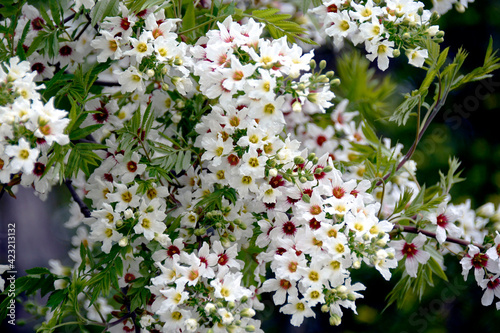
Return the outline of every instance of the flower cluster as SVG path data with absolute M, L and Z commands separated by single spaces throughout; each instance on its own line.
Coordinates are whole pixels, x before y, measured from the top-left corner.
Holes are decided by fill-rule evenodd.
M 12 181 L 17 181 L 26 186 L 33 186 L 38 193 L 45 194 L 52 183 L 57 180 L 57 173 L 52 173 L 42 178 L 46 171 L 47 156 L 50 148 L 54 143 L 65 145 L 69 143 L 69 138 L 64 132 L 69 122 L 66 111 L 55 109 L 52 97 L 47 103 L 42 102 L 42 98 L 37 90 L 42 89 L 44 85 L 38 85 L 33 81 L 37 73 L 31 71 L 30 63 L 26 61 L 19 61 L 19 57 L 10 58 L 10 63 L 0 65 L 0 179 L 0 183 L 8 184 Z M 20 179 L 14 179 L 18 173 Z
M 419 1 L 409 0 L 389 0 L 376 3 L 372 0 L 353 1 L 331 0 L 311 10 L 320 17 L 320 21 L 324 23 L 323 29 L 327 35 L 332 37 L 335 47 L 342 47 L 346 38 L 355 45 L 364 43 L 365 48 L 368 53 L 367 58 L 373 62 L 376 58 L 379 69 L 386 70 L 389 65 L 389 59 L 400 54 L 402 48 L 406 53 L 410 64 L 420 68 L 429 54 L 424 45 L 420 45 L 423 37 L 427 35 L 438 39 L 442 37 L 442 33 L 438 31 L 438 27 L 431 24 L 438 18 L 429 11 L 424 9 L 424 4 Z

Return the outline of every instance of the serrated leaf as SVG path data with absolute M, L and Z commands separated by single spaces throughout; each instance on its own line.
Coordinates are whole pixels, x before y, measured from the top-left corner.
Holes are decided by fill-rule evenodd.
M 26 273 L 32 275 L 36 275 L 51 274 L 50 270 L 44 267 L 33 267 L 35 268 L 28 269 L 27 268 Z
M 410 96 L 399 106 L 398 107 L 391 116 L 389 120 L 397 122 L 398 126 L 405 125 L 412 111 L 418 104 L 420 100 L 420 95 L 415 95 L 417 96 Z

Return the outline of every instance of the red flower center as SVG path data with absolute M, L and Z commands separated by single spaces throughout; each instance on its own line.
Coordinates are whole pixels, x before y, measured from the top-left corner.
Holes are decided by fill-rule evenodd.
M 179 248 L 174 245 L 171 245 L 167 250 L 167 254 L 169 257 L 173 257 L 173 255 L 178 254 L 180 254 L 180 252 Z
M 324 143 L 325 141 L 326 143 L 327 139 L 324 135 L 320 135 L 318 136 L 316 141 L 319 146 L 321 147 Z
M 480 253 L 476 253 L 472 259 L 472 264 L 476 269 L 480 269 L 484 267 L 486 267 L 488 261 L 488 257 L 486 254 Z
M 414 256 L 418 251 L 418 250 L 416 247 L 413 243 L 405 243 L 404 247 L 403 245 L 402 253 L 407 255 L 407 258 L 410 258 Z
M 437 225 L 441 227 L 445 228 L 449 221 L 448 222 L 448 218 L 443 214 L 439 214 L 441 215 L 437 216 Z
M 297 229 L 296 228 L 293 222 L 289 221 L 285 223 L 282 228 L 283 232 L 287 235 L 292 236 L 294 235 Z
M 345 194 L 345 190 L 342 187 L 338 186 L 332 190 L 332 192 L 333 196 L 337 198 L 337 199 L 341 199 L 344 195 Z

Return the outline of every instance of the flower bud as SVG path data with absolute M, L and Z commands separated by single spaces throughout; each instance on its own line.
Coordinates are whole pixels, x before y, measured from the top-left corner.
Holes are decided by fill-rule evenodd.
M 335 74 L 334 71 L 327 71 L 329 72 L 325 72 L 327 73 L 325 74 L 327 78 L 331 79 L 333 78 Z
M 393 56 L 395 57 L 399 57 L 401 53 L 399 49 L 394 49 L 393 52 Z
M 326 68 L 327 64 L 325 60 L 321 60 L 319 64 L 319 67 L 322 71 L 322 69 Z
M 312 71 L 313 70 L 316 68 L 316 61 L 313 59 L 312 59 L 309 64 Z
M 195 236 L 199 236 L 198 237 L 203 235 L 206 234 L 206 228 L 197 228 L 199 229 L 195 229 L 194 234 Z
M 324 303 L 321 307 L 321 312 L 325 313 L 329 311 L 329 306 L 325 304 Z
M 162 90 L 167 91 L 169 90 L 169 85 L 166 83 L 162 83 L 161 86 Z
M 130 209 L 126 209 L 124 212 L 124 217 L 127 219 L 129 219 L 133 217 L 134 215 L 133 211 L 129 208 Z
M 118 228 L 122 226 L 123 225 L 123 221 L 121 220 L 117 220 L 115 223 L 116 227 Z
M 455 9 L 458 11 L 456 12 L 463 13 L 465 12 L 465 7 L 460 3 L 455 3 Z
M 150 78 L 151 78 L 155 76 L 155 73 L 153 69 L 149 69 L 146 71 L 146 75 Z
M 311 161 L 316 157 L 316 154 L 314 153 L 310 153 L 307 158 L 310 162 Z
M 331 326 L 336 326 L 340 325 L 341 321 L 341 319 L 339 315 L 335 314 L 331 314 L 330 319 L 329 317 L 329 322 Z
M 236 237 L 232 234 L 231 233 L 228 237 L 229 241 L 231 242 L 235 242 L 236 241 Z
M 269 170 L 269 175 L 270 177 L 274 177 L 277 176 L 278 172 L 276 168 L 273 168 Z
M 303 176 L 299 178 L 299 180 L 302 184 L 303 183 L 307 182 L 308 179 L 305 177 Z
M 329 165 L 328 165 L 322 170 L 326 173 L 331 172 L 333 169 L 333 167 Z
M 176 57 L 174 61 L 174 65 L 179 66 L 183 65 L 183 60 L 181 58 L 177 57 Z
M 331 79 L 330 84 L 333 86 L 339 86 L 341 82 L 340 79 L 337 78 L 332 80 Z
M 300 156 L 296 156 L 294 159 L 294 163 L 298 165 L 298 164 L 302 164 L 305 163 L 305 159 L 304 158 Z
M 212 303 L 207 303 L 205 306 L 204 310 L 209 314 L 212 314 L 216 312 L 216 308 L 214 304 Z
M 292 105 L 292 110 L 295 112 L 301 112 L 302 110 L 302 106 L 300 102 L 299 101 L 295 101 Z
M 311 93 L 309 94 L 308 94 L 307 98 L 310 102 L 315 103 L 317 102 L 318 98 L 318 94 L 316 93 Z
M 236 306 L 235 302 L 233 301 L 231 301 L 227 303 L 227 307 L 230 309 L 234 309 Z
M 355 269 L 359 269 L 361 266 L 361 262 L 358 260 L 357 260 L 353 262 L 352 267 Z
M 310 199 L 311 199 L 309 195 L 307 194 L 303 194 L 302 196 L 302 200 L 307 203 L 310 203 Z
M 128 238 L 126 237 L 122 237 L 124 238 L 120 239 L 118 243 L 120 247 L 124 247 L 128 245 Z
M 254 309 L 250 308 L 244 308 L 240 313 L 241 316 L 243 317 L 247 317 L 251 318 L 251 317 L 255 316 L 256 313 Z

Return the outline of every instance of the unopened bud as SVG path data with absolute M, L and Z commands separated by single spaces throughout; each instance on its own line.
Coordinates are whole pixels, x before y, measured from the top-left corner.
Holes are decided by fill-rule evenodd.
M 331 326 L 337 326 L 341 324 L 341 317 L 336 314 L 331 314 L 330 319 L 329 317 L 329 322 Z
M 436 35 L 437 38 L 443 38 L 445 36 L 445 32 L 441 30 L 437 32 Z
M 162 83 L 161 86 L 162 90 L 167 91 L 169 90 L 169 85 L 166 83 Z
M 310 102 L 315 103 L 317 102 L 318 98 L 318 94 L 316 93 L 311 93 L 309 94 L 308 94 L 307 98 Z
M 313 70 L 316 68 L 316 62 L 313 58 L 313 60 L 311 60 L 309 64 L 312 71 Z
M 295 101 L 292 105 L 292 110 L 295 112 L 301 112 L 302 110 L 302 106 L 300 102 L 299 101 Z
M 327 64 L 328 63 L 324 60 L 321 60 L 319 64 L 319 67 L 322 71 L 322 69 L 326 68 Z
M 248 332 L 254 332 L 255 330 L 255 326 L 253 325 L 249 325 L 245 327 L 245 331 Z
M 465 12 L 465 7 L 460 3 L 455 3 L 455 9 L 458 11 L 456 12 L 463 13 Z
M 117 220 L 115 223 L 116 227 L 118 228 L 122 226 L 123 225 L 123 221 L 121 220 Z
M 154 77 L 155 75 L 155 71 L 153 69 L 149 69 L 146 71 L 146 75 L 150 78 Z
M 129 219 L 133 217 L 134 215 L 133 211 L 130 209 L 126 209 L 124 212 L 124 217 L 127 219 Z
M 294 163 L 298 165 L 301 164 L 305 163 L 305 159 L 304 158 L 300 156 L 296 156 L 294 159 Z
M 310 199 L 311 199 L 309 195 L 307 194 L 303 194 L 302 196 L 302 200 L 307 203 L 310 203 Z
M 325 304 L 324 303 L 321 307 L 321 312 L 325 313 L 329 311 L 329 306 Z
M 316 157 L 312 159 L 312 163 L 315 164 L 317 164 L 319 160 L 319 159 L 320 158 Z
M 340 79 L 337 78 L 332 80 L 331 79 L 330 83 L 332 86 L 336 86 L 340 85 L 341 82 Z
M 233 301 L 231 301 L 227 303 L 227 307 L 230 309 L 234 309 L 236 306 L 235 302 Z
M 307 178 L 304 176 L 303 176 L 299 178 L 299 180 L 302 184 L 303 183 L 307 182 Z
M 273 168 L 269 170 L 269 175 L 270 177 L 274 177 L 277 176 L 278 172 L 276 168 Z
M 179 66 L 183 65 L 183 60 L 180 58 L 176 57 L 174 61 L 174 65 Z
M 194 235 L 199 237 L 206 234 L 206 229 L 204 228 L 197 228 L 199 229 L 195 229 L 194 234 Z
M 120 239 L 118 243 L 120 247 L 124 247 L 128 245 L 128 238 L 126 237 L 124 237 Z
M 328 165 L 322 170 L 326 173 L 331 172 L 333 169 L 333 167 L 329 165 Z
M 355 269 L 359 269 L 361 266 L 361 262 L 359 260 L 355 260 L 357 261 L 354 261 L 352 267 Z
M 176 107 L 180 109 L 183 109 L 185 106 L 185 102 L 181 99 L 180 99 L 176 101 Z
M 316 154 L 314 153 L 310 153 L 307 158 L 310 162 L 311 161 L 316 157 Z
M 334 71 L 327 71 L 325 75 L 330 79 L 332 79 L 333 78 L 335 74 Z
M 393 56 L 395 57 L 399 57 L 401 53 L 399 49 L 394 49 L 393 52 Z
M 247 317 L 251 318 L 251 317 L 255 316 L 256 312 L 251 308 L 247 308 L 243 309 L 240 313 L 240 315 L 243 317 Z

